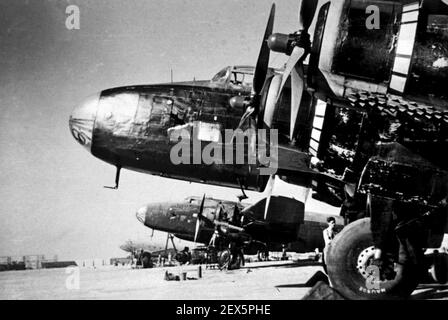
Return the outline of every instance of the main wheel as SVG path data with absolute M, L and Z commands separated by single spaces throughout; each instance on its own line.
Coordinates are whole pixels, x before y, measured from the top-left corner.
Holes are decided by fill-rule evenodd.
M 229 265 L 231 260 L 231 254 L 229 249 L 224 249 L 226 250 L 219 251 L 217 257 L 218 266 L 220 270 L 228 268 Z
M 432 277 L 436 282 L 440 284 L 444 284 L 448 282 L 448 255 L 446 254 L 436 254 L 433 259 L 434 260 L 432 265 L 430 269 L 430 273 Z
M 370 218 L 362 218 L 350 224 L 339 233 L 330 244 L 326 252 L 326 256 L 325 260 L 331 285 L 345 297 L 349 299 L 400 299 L 408 297 L 416 287 L 418 283 L 418 266 L 412 264 L 408 261 L 398 261 L 398 253 L 392 256 L 388 262 L 380 266 L 373 263 L 375 250 L 371 234 L 370 225 Z M 400 246 L 400 250 L 407 249 L 411 249 Z
M 244 262 L 244 257 L 242 253 L 233 253 L 235 254 L 231 254 L 231 258 L 230 262 L 228 266 L 228 270 L 240 269 L 242 265 Z

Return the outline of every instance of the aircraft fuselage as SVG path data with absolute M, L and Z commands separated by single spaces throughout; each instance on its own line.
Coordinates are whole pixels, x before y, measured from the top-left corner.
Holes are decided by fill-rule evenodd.
M 256 164 L 250 164 L 246 161 L 239 165 L 236 160 L 236 143 L 231 147 L 230 156 L 225 152 L 228 147 L 223 147 L 226 129 L 236 128 L 244 110 L 231 108 L 228 102 L 233 96 L 250 94 L 247 87 L 223 85 L 205 82 L 194 82 L 124 87 L 105 90 L 99 94 L 88 99 L 75 110 L 70 119 L 70 129 L 76 140 L 84 146 L 97 158 L 118 167 L 177 179 L 235 187 L 239 187 L 241 182 L 247 189 L 258 190 L 267 182 L 259 177 L 259 171 Z M 208 163 L 203 159 L 204 149 L 211 143 L 218 143 L 222 148 L 221 162 Z M 172 149 L 180 142 L 179 137 L 170 135 L 170 130 L 178 129 L 188 134 L 190 143 L 189 150 L 184 149 L 180 152 L 173 154 Z M 173 155 L 187 157 L 187 161 L 178 164 L 172 159 Z M 248 150 L 246 138 L 243 148 L 246 158 Z M 217 157 L 212 151 L 207 153 Z

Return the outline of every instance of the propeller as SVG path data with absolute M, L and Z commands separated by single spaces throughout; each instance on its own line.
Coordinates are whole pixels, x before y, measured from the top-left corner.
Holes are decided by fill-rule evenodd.
M 304 89 L 304 81 L 303 62 L 311 50 L 310 37 L 308 31 L 316 11 L 318 0 L 302 0 L 298 18 L 299 24 L 299 31 L 288 35 L 277 33 L 272 34 L 269 38 L 267 44 L 272 51 L 284 53 L 290 56 L 287 62 L 282 76 L 282 80 L 274 106 L 277 104 L 282 92 L 284 85 L 289 77 L 291 80 L 291 96 L 290 119 L 290 140 L 292 140 L 298 113 Z
M 245 96 L 237 96 L 230 99 L 229 103 L 232 108 L 247 108 L 241 119 L 237 129 L 241 129 L 249 119 L 251 128 L 255 128 L 256 118 L 259 112 L 260 106 L 260 94 L 263 88 L 264 83 L 266 79 L 268 68 L 270 54 L 270 50 L 268 46 L 268 37 L 272 34 L 275 12 L 275 4 L 272 4 L 268 21 L 266 27 L 260 50 L 255 69 L 251 94 L 249 97 Z
M 194 242 L 196 243 L 197 241 L 200 229 L 200 223 L 203 218 L 203 215 L 202 215 L 204 207 L 205 199 L 205 194 L 204 194 L 202 199 L 199 211 L 197 217 L 195 229 Z
M 247 108 L 241 119 L 237 129 L 241 129 L 247 121 L 253 120 L 249 125 L 252 130 L 257 127 L 257 120 L 260 110 L 260 94 L 263 88 L 267 73 L 269 60 L 270 50 L 277 52 L 284 53 L 290 56 L 287 62 L 281 78 L 281 83 L 275 82 L 276 75 L 271 82 L 269 90 L 273 85 L 276 98 L 267 102 L 264 110 L 263 121 L 269 128 L 271 126 L 274 110 L 281 96 L 282 91 L 287 79 L 291 79 L 290 131 L 289 134 L 292 141 L 300 105 L 305 87 L 304 80 L 303 62 L 311 50 L 310 37 L 308 30 L 311 24 L 317 9 L 318 0 L 302 0 L 298 16 L 299 30 L 291 34 L 272 33 L 275 11 L 275 4 L 272 5 L 270 14 L 256 66 L 254 76 L 252 92 L 250 97 L 239 96 L 231 98 L 230 105 L 234 108 L 240 107 Z M 258 120 L 258 128 L 262 125 Z
M 302 0 L 301 3 L 301 8 L 300 8 L 298 17 L 299 21 L 299 30 L 305 30 L 305 32 L 308 32 L 309 27 L 311 24 L 315 14 L 317 8 L 318 0 Z
M 264 216 L 264 220 L 266 220 L 267 216 L 268 208 L 269 210 L 269 205 L 275 182 L 275 176 L 271 175 L 268 181 L 264 192 L 266 195 L 266 200 Z
M 267 75 L 270 53 L 270 49 L 269 49 L 267 41 L 273 30 L 274 19 L 275 13 L 275 4 L 272 4 L 270 13 L 259 54 L 254 74 L 252 95 L 259 96 L 264 84 Z M 255 108 L 259 108 L 259 105 L 256 105 Z

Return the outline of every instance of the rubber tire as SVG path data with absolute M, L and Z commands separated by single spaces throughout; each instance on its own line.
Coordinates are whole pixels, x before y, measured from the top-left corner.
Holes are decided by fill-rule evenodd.
M 370 227 L 370 218 L 362 218 L 348 225 L 335 237 L 326 250 L 326 265 L 330 282 L 333 288 L 346 298 L 357 300 L 361 299 L 370 300 L 403 299 L 409 296 L 418 284 L 418 270 L 417 266 L 409 264 L 397 264 L 395 279 L 383 281 L 379 285 L 379 290 L 369 290 L 366 285 L 366 279 L 357 271 L 357 260 L 360 253 L 365 249 L 373 245 Z
M 444 254 L 439 254 L 434 257 L 434 262 L 432 266 L 431 265 L 430 273 L 432 277 L 437 283 L 442 284 L 446 284 L 448 281 L 448 255 L 443 253 Z
M 231 259 L 231 254 L 229 249 L 224 249 L 226 250 L 219 251 L 218 254 L 217 260 L 218 266 L 220 270 L 225 269 L 227 269 L 230 263 Z
M 241 268 L 244 256 L 243 257 L 239 254 L 235 256 L 232 255 L 231 258 L 231 260 L 228 266 L 228 270 L 232 270 L 239 269 Z

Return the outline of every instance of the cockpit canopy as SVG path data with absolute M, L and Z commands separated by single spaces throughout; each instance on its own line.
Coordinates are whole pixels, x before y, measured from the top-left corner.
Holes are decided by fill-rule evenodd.
M 196 196 L 190 196 L 186 198 L 185 197 L 184 201 L 189 203 L 192 204 L 200 205 L 202 201 L 202 197 Z
M 211 80 L 212 83 L 222 84 L 226 84 L 251 88 L 252 86 L 254 71 L 255 68 L 251 66 L 227 66 L 218 72 Z

